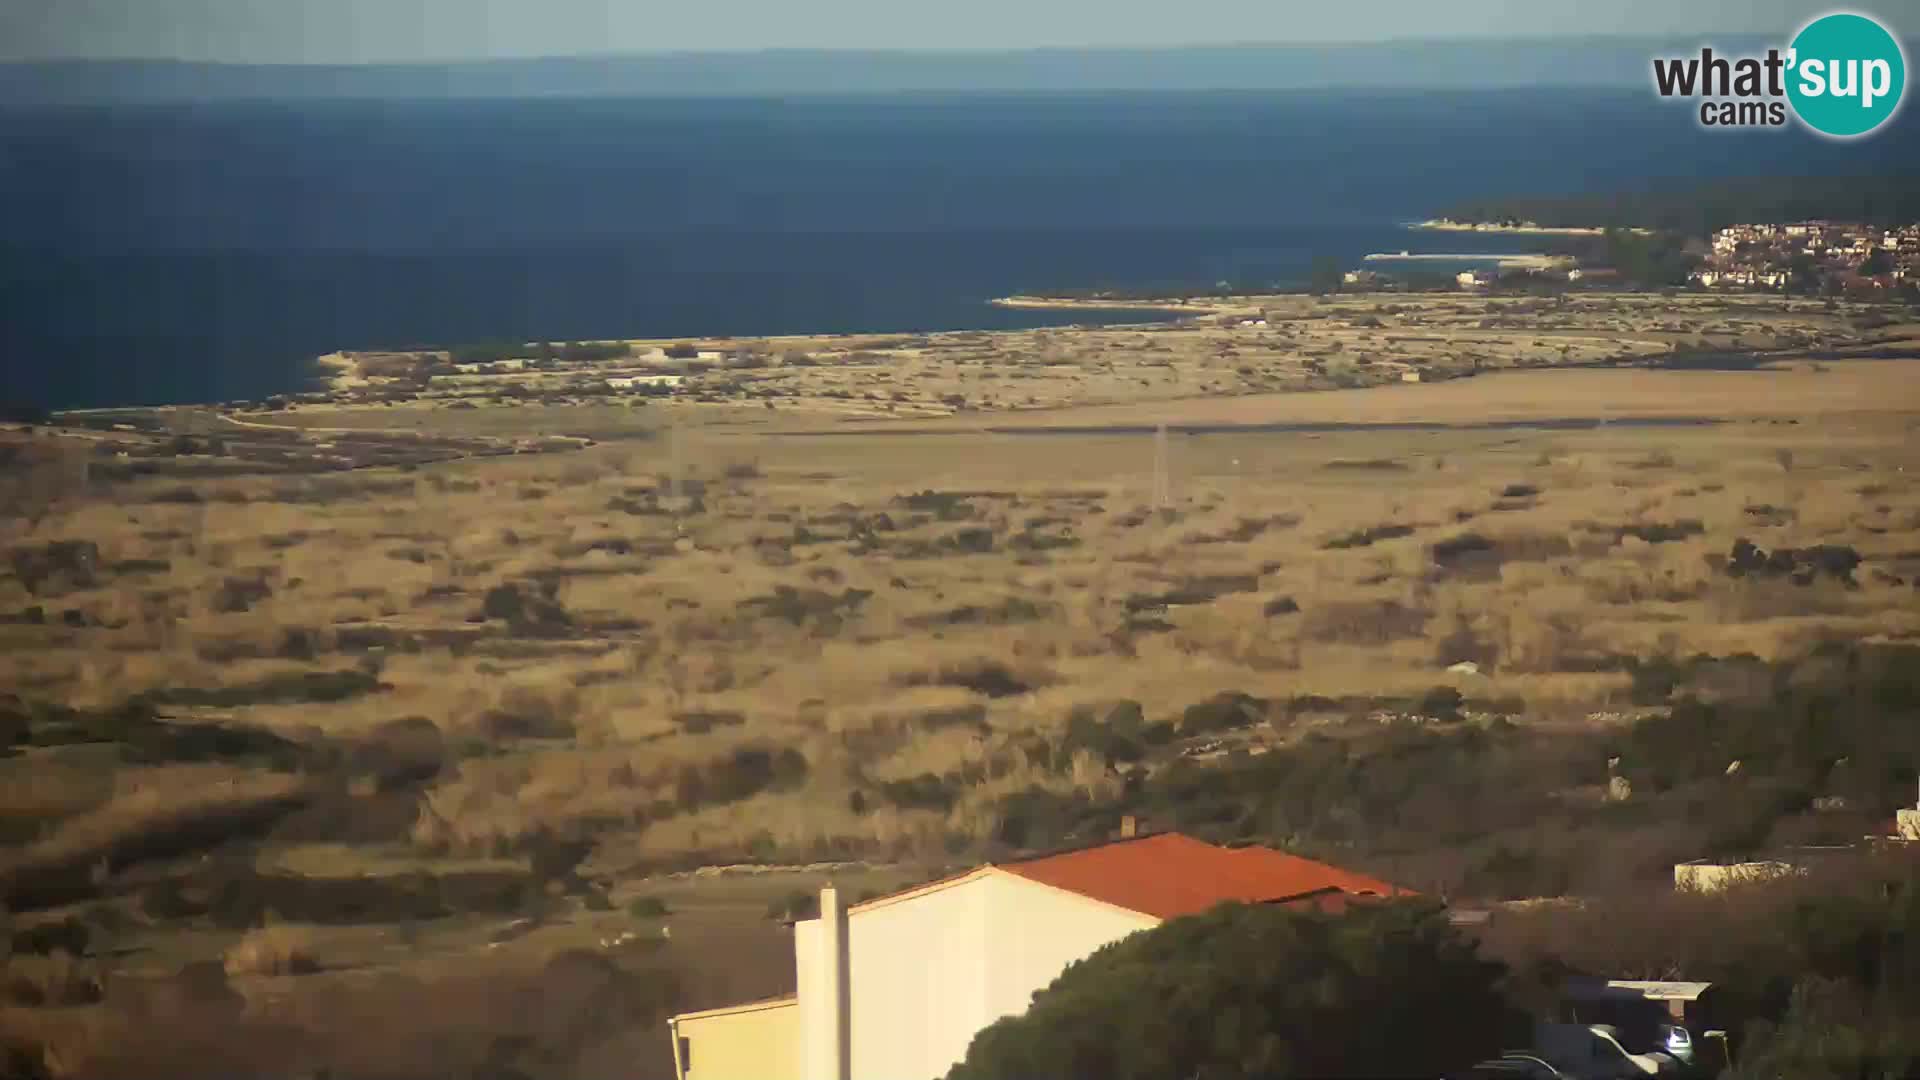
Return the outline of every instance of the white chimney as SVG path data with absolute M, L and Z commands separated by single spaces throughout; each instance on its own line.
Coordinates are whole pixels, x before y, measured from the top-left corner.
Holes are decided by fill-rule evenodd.
M 813 967 L 813 978 L 802 985 L 803 1004 L 803 1017 L 813 1028 L 804 1039 L 809 1055 L 804 1074 L 808 1080 L 850 1080 L 851 1045 L 848 926 L 847 913 L 835 888 L 829 885 L 821 890 L 817 963 Z

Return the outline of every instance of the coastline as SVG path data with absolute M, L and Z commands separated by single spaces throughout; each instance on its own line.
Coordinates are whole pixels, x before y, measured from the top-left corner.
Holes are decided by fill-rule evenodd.
M 1107 298 L 1071 298 L 1019 294 L 987 301 L 993 306 L 1017 309 L 1048 310 L 1112 310 L 1155 311 L 1185 314 L 1212 314 L 1223 309 L 1219 303 L 1207 300 L 1164 299 L 1160 300 L 1127 300 Z
M 1524 300 L 1448 293 L 1275 294 L 1141 298 L 1015 294 L 987 301 L 1000 307 L 1055 310 L 1072 324 L 998 331 L 954 330 L 907 335 L 826 333 L 756 338 L 632 339 L 592 343 L 627 345 L 626 356 L 561 359 L 546 363 L 453 364 L 444 349 L 431 354 L 339 351 L 315 358 L 325 391 L 273 406 L 336 410 L 372 407 L 479 410 L 472 419 L 446 423 L 495 435 L 513 428 L 504 411 L 521 405 L 583 405 L 609 410 L 595 422 L 608 431 L 651 423 L 630 410 L 713 406 L 750 407 L 753 425 L 800 414 L 837 420 L 914 421 L 962 415 L 1047 413 L 1082 406 L 1133 406 L 1189 398 L 1236 398 L 1406 383 L 1423 385 L 1507 370 L 1643 363 L 1672 354 L 1676 342 L 1737 353 L 1787 348 L 1799 337 L 1772 333 L 1761 340 L 1727 314 L 1719 298 L 1606 292 L 1572 295 L 1552 328 L 1537 326 Z M 1811 325 L 1831 321 L 1823 307 L 1808 301 L 1783 312 Z M 1549 264 L 1548 255 L 1486 255 L 1504 266 Z M 983 381 L 976 373 L 982 365 L 1007 376 Z M 1409 258 L 1439 261 L 1463 257 L 1430 253 Z
M 1571 263 L 1571 257 L 1538 253 L 1504 254 L 1470 253 L 1401 253 L 1373 253 L 1363 256 L 1363 261 L 1494 262 L 1501 270 L 1543 270 Z
M 1606 228 L 1594 226 L 1543 226 L 1530 222 L 1513 225 L 1490 223 L 1462 222 L 1441 218 L 1412 223 L 1405 226 L 1410 230 L 1538 235 L 1600 236 L 1608 232 Z M 1641 235 L 1651 235 L 1651 230 L 1640 227 L 1633 227 L 1623 231 Z

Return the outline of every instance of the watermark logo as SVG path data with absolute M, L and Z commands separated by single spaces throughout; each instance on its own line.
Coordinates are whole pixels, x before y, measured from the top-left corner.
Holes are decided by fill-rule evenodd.
M 1841 11 L 1816 18 L 1799 31 L 1785 50 L 1770 48 L 1764 56 L 1727 57 L 1704 47 L 1698 56 L 1654 59 L 1654 86 L 1661 97 L 1699 99 L 1698 119 L 1702 127 L 1782 127 L 1791 115 L 1809 129 L 1832 138 L 1846 139 L 1866 135 L 1884 126 L 1896 114 L 1904 98 L 1907 64 L 1901 41 L 1871 16 Z

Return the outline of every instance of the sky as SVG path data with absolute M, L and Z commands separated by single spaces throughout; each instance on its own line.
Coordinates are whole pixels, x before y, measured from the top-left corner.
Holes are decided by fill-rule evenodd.
M 1375 41 L 1401 39 L 1588 34 L 1681 35 L 1754 32 L 1786 34 L 1834 5 L 1783 0 L 1106 0 L 638 0 L 0 0 L 0 60 L 125 57 L 257 63 L 355 63 L 648 52 L 824 48 L 969 49 Z M 1851 9 L 1875 16 L 1904 38 L 1920 34 L 1920 0 L 1873 0 Z

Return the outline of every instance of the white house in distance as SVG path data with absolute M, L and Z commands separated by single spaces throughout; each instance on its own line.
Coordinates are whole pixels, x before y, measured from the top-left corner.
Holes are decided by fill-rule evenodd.
M 1385 882 L 1264 847 L 1222 848 L 1174 832 L 1133 838 L 1125 826 L 1120 840 L 1065 853 L 983 867 L 845 908 L 832 888 L 822 891 L 820 917 L 795 923 L 796 996 L 674 1016 L 670 1022 L 678 1080 L 928 1080 L 943 1076 L 963 1058 L 975 1034 L 996 1020 L 1026 1011 L 1034 993 L 1051 983 L 1067 965 L 1122 937 L 1225 902 L 1272 903 L 1337 910 L 1354 898 L 1413 894 Z
M 641 387 L 677 387 L 684 380 L 684 376 L 677 374 L 650 374 L 608 377 L 604 380 L 608 388 L 616 390 L 630 390 Z

